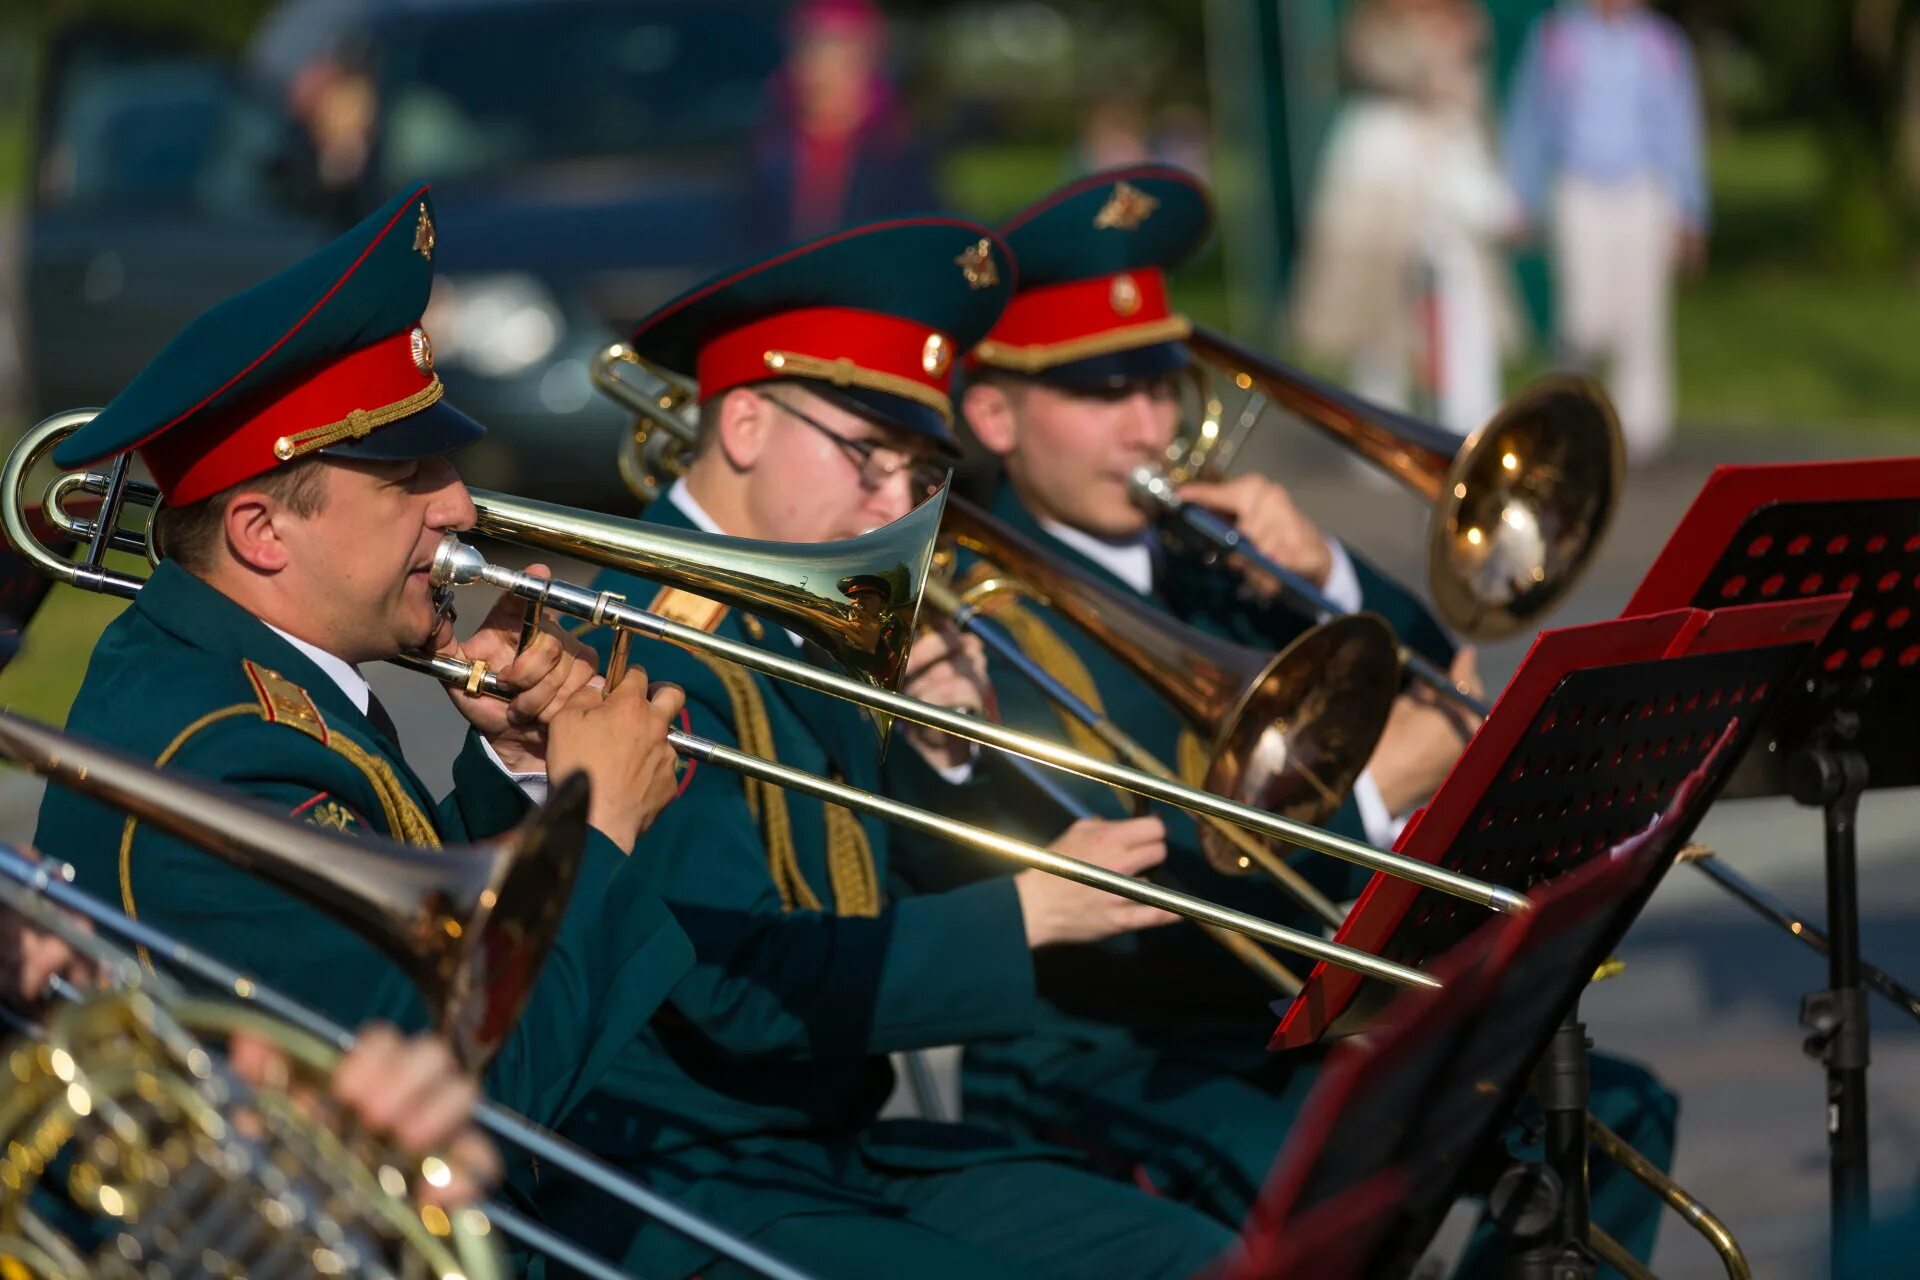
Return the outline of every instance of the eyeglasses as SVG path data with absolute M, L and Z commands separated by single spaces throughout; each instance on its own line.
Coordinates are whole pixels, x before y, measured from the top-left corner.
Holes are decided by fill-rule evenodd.
M 950 471 L 946 464 L 929 459 L 916 457 L 904 451 L 865 440 L 847 438 L 779 398 L 766 392 L 755 392 L 759 397 L 821 434 L 841 448 L 858 471 L 861 484 L 868 490 L 880 490 L 896 475 L 904 472 L 912 492 L 922 496 L 930 495 L 945 483 Z

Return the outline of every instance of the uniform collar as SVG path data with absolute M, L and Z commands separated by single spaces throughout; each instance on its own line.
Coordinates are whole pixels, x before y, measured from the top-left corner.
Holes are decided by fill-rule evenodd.
M 706 510 L 691 493 L 685 478 L 681 477 L 675 480 L 665 494 L 666 499 L 699 530 L 722 536 L 731 536 Z M 797 649 L 805 646 L 800 636 L 790 631 L 784 632 Z
M 665 494 L 667 501 L 671 503 L 699 530 L 723 536 L 727 534 L 691 493 L 685 478 L 681 477 L 675 480 Z
M 1145 530 L 1135 538 L 1117 541 L 1102 538 L 1049 518 L 1036 516 L 1036 521 L 1044 531 L 1102 568 L 1141 595 L 1150 594 L 1153 588 L 1155 569 L 1153 547 Z
M 1065 527 L 1051 521 L 1042 521 L 1022 503 L 1011 485 L 1003 480 L 993 496 L 991 512 L 1018 531 L 1040 540 L 1049 548 L 1056 549 L 1071 563 L 1087 570 L 1103 581 L 1140 594 L 1152 594 L 1158 554 L 1150 545 L 1147 549 L 1147 576 L 1144 590 L 1136 566 L 1117 565 L 1110 551 L 1113 545 L 1069 529 L 1067 535 L 1077 535 L 1079 541 L 1070 541 L 1062 532 Z M 1133 577 L 1120 572 L 1121 568 L 1131 569 Z
M 133 607 L 157 627 L 192 648 L 234 661 L 251 660 L 271 669 L 308 692 L 327 716 L 365 716 L 359 705 L 310 656 L 216 588 L 173 561 L 162 558 L 135 599 Z
M 369 683 L 356 666 L 325 650 L 309 643 L 270 623 L 266 623 L 267 628 L 283 639 L 306 657 L 330 679 L 361 713 L 365 714 L 370 703 L 371 692 Z

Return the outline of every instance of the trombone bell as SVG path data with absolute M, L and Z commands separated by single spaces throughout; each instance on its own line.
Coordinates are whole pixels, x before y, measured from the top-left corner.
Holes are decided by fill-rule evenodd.
M 840 668 L 878 688 L 897 692 L 901 686 L 946 502 L 944 489 L 896 521 L 858 537 L 827 543 L 793 544 L 730 537 L 662 527 L 482 490 L 471 491 L 478 516 L 474 531 L 525 547 L 536 548 L 673 586 L 774 621 L 824 650 Z
M 1432 507 L 1427 560 L 1430 596 L 1440 617 L 1455 630 L 1476 640 L 1499 640 L 1535 625 L 1566 596 L 1590 564 L 1607 530 L 1624 483 L 1624 453 L 1615 410 L 1603 390 L 1589 379 L 1557 375 L 1535 383 L 1510 400 L 1492 420 L 1462 443 L 1453 433 L 1421 419 L 1375 404 L 1312 375 L 1252 351 L 1198 324 L 1187 341 L 1192 350 L 1235 381 L 1328 434 L 1396 478 Z M 1211 447 L 1205 437 L 1197 439 L 1181 465 L 1188 476 L 1225 468 L 1224 447 Z

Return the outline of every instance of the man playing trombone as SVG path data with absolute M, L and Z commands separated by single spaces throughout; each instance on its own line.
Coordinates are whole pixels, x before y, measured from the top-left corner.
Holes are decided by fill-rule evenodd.
M 703 764 L 654 832 L 673 867 L 666 897 L 695 945 L 696 968 L 616 1068 L 616 1080 L 577 1114 L 568 1133 L 792 1260 L 832 1276 L 1170 1276 L 1191 1274 L 1230 1241 L 1228 1231 L 1185 1208 L 1106 1181 L 1064 1161 L 1065 1152 L 970 1126 L 877 1120 L 892 1083 L 888 1053 L 1025 1032 L 1034 1021 L 1033 952 L 1171 922 L 1173 917 L 1037 871 L 895 903 L 886 886 L 897 837 L 876 821 Z M 952 451 L 948 387 L 956 354 L 988 331 L 1014 281 L 1004 249 L 982 227 L 950 218 L 924 218 L 872 225 L 806 244 L 693 289 L 639 322 L 626 345 L 644 362 L 699 381 L 699 434 L 684 474 L 645 514 L 659 525 L 799 544 L 851 537 L 903 517 L 940 484 Z M 872 724 L 857 707 L 675 648 L 648 649 L 648 669 L 684 686 L 694 733 L 871 790 L 881 762 Z M 800 651 L 793 636 L 701 597 L 610 572 L 593 584 L 682 622 L 792 658 Z M 978 648 L 936 631 L 915 642 L 905 691 L 927 700 L 984 711 Z M 584 1205 L 563 1225 L 649 1274 L 686 1277 L 705 1265 L 697 1252 Z M 1159 819 L 1084 824 L 1055 847 L 1125 873 L 1144 871 L 1163 856 Z M 912 768 L 959 778 L 971 767 L 966 745 L 907 728 L 892 753 Z
M 1314 621 L 1283 603 L 1272 581 L 1162 545 L 1129 485 L 1136 467 L 1164 465 L 1180 426 L 1180 384 L 1190 363 L 1185 320 L 1170 308 L 1164 274 L 1202 246 L 1212 217 L 1200 185 L 1179 170 L 1144 166 L 1090 176 L 1027 207 L 1001 228 L 1020 266 L 1020 289 L 994 331 L 968 355 L 965 422 L 1004 469 L 991 513 L 1046 552 L 1205 631 L 1269 649 L 1282 647 Z M 1118 1171 L 1235 1224 L 1243 1218 L 1313 1073 L 1294 1056 L 1266 1053 L 1273 991 L 1195 931 L 1180 929 L 1062 950 L 1038 966 L 1044 1013 L 1037 1033 L 968 1051 L 963 1070 L 968 1112 L 1038 1137 L 1071 1141 L 1104 1154 Z M 1480 693 L 1470 650 L 1455 651 L 1438 623 L 1409 592 L 1322 534 L 1275 481 L 1247 474 L 1223 482 L 1188 484 L 1179 495 L 1232 521 L 1255 548 L 1309 581 L 1343 611 L 1372 611 L 1472 697 Z M 1472 728 L 1457 710 L 1419 689 L 1399 696 L 1369 766 L 1331 826 L 1391 846 L 1401 821 L 1444 780 Z M 1179 761 L 1184 725 L 1132 670 L 1043 603 L 997 614 L 1033 657 L 1151 752 Z M 1190 818 L 1168 816 L 1169 869 L 1202 885 L 1204 893 L 1272 919 L 1318 924 L 1264 878 L 1223 876 L 1209 867 Z M 1595 1107 L 1661 1154 L 1670 1155 L 1672 1100 L 1644 1072 L 1608 1061 L 1595 1073 Z M 1009 777 L 990 788 L 996 814 L 1025 837 L 1043 839 L 1062 823 L 1058 802 Z M 1649 1250 L 1658 1204 L 1619 1177 L 1612 1193 L 1596 1178 L 1596 1211 L 1633 1245 Z M 993 663 L 1001 714 L 1016 728 L 1060 731 L 1066 716 L 1031 684 Z M 1290 861 L 1332 900 L 1351 898 L 1365 882 L 1346 867 L 1297 855 Z M 1124 813 L 1112 791 L 1072 780 L 1067 791 L 1095 813 Z M 903 872 L 923 887 L 949 886 L 949 864 L 917 858 Z
M 586 773 L 592 782 L 591 831 L 576 893 L 523 1019 L 489 1070 L 488 1092 L 511 1107 L 551 1124 L 578 1099 L 686 969 L 687 945 L 651 886 L 654 865 L 636 842 L 674 791 L 674 764 L 664 733 L 681 706 L 677 691 L 634 682 L 603 699 L 586 651 L 544 631 L 520 652 L 518 609 L 498 608 L 463 645 L 430 592 L 427 568 L 441 535 L 473 521 L 472 503 L 444 454 L 479 437 L 482 429 L 444 402 L 421 318 L 431 284 L 435 231 L 425 188 L 395 199 L 311 257 L 202 315 L 54 455 L 66 467 L 139 453 L 168 505 L 157 517 L 162 557 L 133 602 L 103 633 L 70 716 L 70 729 L 168 768 L 226 784 L 310 824 L 424 845 L 492 838 L 520 821 L 550 774 Z M 296 898 L 91 800 L 53 786 L 42 804 L 36 842 L 75 865 L 81 885 L 349 1026 L 376 1017 L 414 1028 L 426 1015 L 406 976 L 367 943 Z M 409 764 L 357 664 L 424 647 L 489 662 L 515 694 L 507 703 L 456 693 L 453 702 L 472 725 L 449 798 L 437 806 Z

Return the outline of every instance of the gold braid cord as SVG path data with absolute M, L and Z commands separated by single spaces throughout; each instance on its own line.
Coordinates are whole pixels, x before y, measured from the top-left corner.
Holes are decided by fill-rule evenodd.
M 1204 788 L 1211 764 L 1210 753 L 1207 746 L 1189 729 L 1183 729 L 1178 740 L 1176 766 L 1180 779 L 1189 786 Z
M 254 715 L 270 723 L 284 725 L 317 740 L 348 760 L 367 778 L 380 802 L 389 837 L 433 849 L 441 847 L 437 829 L 408 793 L 388 762 L 351 740 L 328 729 L 302 689 L 269 670 L 247 662 L 247 672 L 260 698 L 260 702 L 237 704 L 213 711 L 188 724 L 155 759 L 155 767 L 164 769 L 192 738 L 212 725 L 237 715 Z M 123 910 L 130 919 L 138 919 L 131 870 L 132 847 L 138 819 L 130 815 L 124 821 L 118 854 L 118 868 Z M 145 947 L 139 949 L 142 962 L 153 969 Z
M 830 880 L 837 915 L 877 916 L 881 905 L 877 873 L 868 837 L 855 815 L 841 806 L 824 804 Z M 825 909 L 805 879 L 798 861 L 785 790 L 759 779 L 742 778 L 747 805 L 761 831 L 768 856 L 769 870 L 786 911 Z M 712 671 L 728 693 L 740 749 L 768 760 L 777 760 L 766 704 L 751 674 L 743 668 L 696 652 L 693 656 Z
M 1004 627 L 1019 647 L 1097 713 L 1105 714 L 1103 704 L 1090 672 L 1069 645 L 1036 612 L 1021 604 L 1005 604 L 993 613 L 993 619 Z M 1188 785 L 1203 786 L 1209 767 L 1207 748 L 1189 729 L 1182 729 L 1178 744 L 1178 773 Z M 1087 754 L 1112 761 L 1118 757 L 1106 742 L 1063 708 L 1055 708 L 1071 745 Z M 1132 811 L 1137 797 L 1116 788 L 1116 792 Z M 975 581 L 991 572 L 983 567 L 971 576 Z

